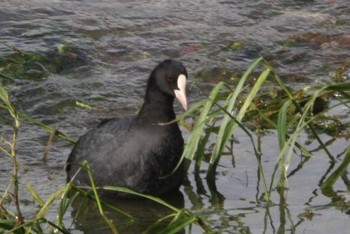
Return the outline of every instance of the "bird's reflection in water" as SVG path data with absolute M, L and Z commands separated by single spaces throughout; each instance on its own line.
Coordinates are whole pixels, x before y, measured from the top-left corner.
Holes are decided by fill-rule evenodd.
M 145 198 L 131 199 L 118 199 L 107 197 L 102 197 L 104 212 L 108 219 L 112 221 L 119 233 L 143 233 L 147 231 L 151 231 L 148 233 L 155 233 L 161 230 L 167 226 L 171 220 L 169 218 L 167 222 L 163 222 L 152 227 L 158 220 L 174 212 L 173 210 L 161 204 Z M 95 200 L 83 195 L 79 195 L 72 201 L 72 215 L 75 221 L 75 228 L 86 233 L 113 233 L 101 215 L 99 209 Z M 178 209 L 184 208 L 184 197 L 181 191 L 176 191 L 160 198 Z M 185 233 L 184 230 L 178 233 Z M 150 226 L 153 228 L 149 230 Z

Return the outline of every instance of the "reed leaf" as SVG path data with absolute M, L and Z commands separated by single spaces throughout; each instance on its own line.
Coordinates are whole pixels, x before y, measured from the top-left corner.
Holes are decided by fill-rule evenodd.
M 87 171 L 91 185 L 99 211 L 102 218 L 103 218 L 110 228 L 113 234 L 118 234 L 118 232 L 115 226 L 111 220 L 105 215 L 103 208 L 101 204 L 102 203 L 99 196 L 97 190 L 97 186 L 96 188 L 92 173 L 90 169 L 89 165 L 87 161 L 83 161 L 82 166 Z
M 278 120 L 277 125 L 278 138 L 279 142 L 280 149 L 283 149 L 284 146 L 286 141 L 286 137 L 288 133 L 287 122 L 288 110 L 290 106 L 292 103 L 289 99 L 288 101 L 284 103 L 279 112 Z
M 321 188 L 322 192 L 326 194 L 330 192 L 328 191 L 331 191 L 334 184 L 338 179 L 339 177 L 345 173 L 347 173 L 347 168 L 349 167 L 350 161 L 350 146 L 348 146 L 345 153 L 343 160 L 337 169 L 325 180 L 321 186 Z
M 225 115 L 221 124 L 216 143 L 215 144 L 210 162 L 210 165 L 208 171 L 208 177 L 214 176 L 216 168 L 224 148 L 237 126 L 238 126 L 237 121 L 240 122 L 243 118 L 252 101 L 258 92 L 264 82 L 267 78 L 270 73 L 270 69 L 268 68 L 261 73 L 245 100 L 237 115 L 235 120 L 230 117 L 229 115 Z M 253 70 L 262 60 L 262 58 L 259 58 L 249 67 L 247 71 L 240 80 L 240 81 L 233 93 L 232 96 L 230 94 L 226 111 L 229 113 L 233 113 L 235 105 L 237 98 L 243 90 L 244 83 L 250 74 Z
M 35 200 L 36 200 L 39 205 L 39 206 L 43 206 L 45 204 L 43 200 L 41 199 L 39 195 L 36 191 L 31 185 L 30 183 L 27 183 L 26 186 L 28 190 L 31 194 Z
M 216 101 L 218 101 L 218 94 L 222 88 L 225 84 L 224 82 L 220 82 L 210 93 L 208 98 L 204 104 L 200 114 L 197 120 L 196 120 L 194 128 L 189 138 L 186 146 L 183 153 L 183 157 L 190 160 L 193 160 L 195 155 L 198 148 L 198 145 L 205 127 L 209 112 Z M 187 165 L 188 169 L 189 165 Z
M 45 217 L 49 209 L 54 202 L 55 201 L 61 198 L 64 193 L 66 190 L 66 188 L 64 187 L 62 187 L 54 193 L 50 195 L 50 196 L 47 200 L 38 211 L 36 215 L 36 219 L 40 219 Z
M 180 210 L 161 199 L 157 197 L 136 192 L 128 188 L 115 186 L 103 186 L 102 188 L 106 190 L 119 192 L 126 193 L 137 196 L 141 197 L 146 198 L 162 205 L 176 212 L 179 212 Z

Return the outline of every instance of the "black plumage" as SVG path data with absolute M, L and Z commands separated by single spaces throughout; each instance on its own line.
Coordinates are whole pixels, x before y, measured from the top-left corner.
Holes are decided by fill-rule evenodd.
M 166 60 L 155 67 L 150 76 L 147 83 L 146 93 L 143 105 L 138 115 L 119 119 L 112 119 L 104 121 L 96 128 L 90 131 L 81 137 L 73 149 L 67 161 L 67 180 L 74 179 L 73 183 L 77 185 L 91 185 L 87 172 L 82 170 L 73 178 L 81 163 L 86 160 L 90 166 L 96 186 L 103 186 L 107 185 L 127 187 L 141 193 L 156 195 L 164 194 L 179 187 L 183 177 L 183 166 L 179 167 L 174 174 L 169 175 L 179 162 L 183 151 L 184 142 L 177 122 L 169 123 L 176 118 L 173 108 L 175 96 L 186 110 L 187 108 L 187 100 L 185 91 L 187 75 L 186 69 L 180 62 L 173 60 Z

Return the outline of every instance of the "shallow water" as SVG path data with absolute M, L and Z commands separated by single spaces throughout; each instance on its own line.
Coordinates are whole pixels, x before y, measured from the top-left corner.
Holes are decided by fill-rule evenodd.
M 219 80 L 241 73 L 258 57 L 262 55 L 268 59 L 281 77 L 290 85 L 297 88 L 331 79 L 331 73 L 349 61 L 350 47 L 350 6 L 347 0 L 273 1 L 131 1 L 47 1 L 35 0 L 23 1 L 2 1 L 0 8 L 0 39 L 23 50 L 51 54 L 63 45 L 75 47 L 80 60 L 71 67 L 65 67 L 39 80 L 21 79 L 9 86 L 12 97 L 23 112 L 74 138 L 84 133 L 101 119 L 135 113 L 142 102 L 145 80 L 156 63 L 169 57 L 181 60 L 186 66 L 190 75 L 189 94 L 191 103 L 206 96 L 211 87 Z M 286 200 L 282 201 L 277 192 L 272 194 L 274 206 L 266 207 L 262 198 L 263 188 L 258 176 L 255 156 L 249 140 L 244 133 L 236 132 L 235 137 L 234 154 L 235 168 L 232 164 L 232 156 L 224 157 L 218 169 L 216 185 L 218 191 L 210 190 L 204 179 L 205 173 L 201 174 L 202 180 L 195 181 L 192 171 L 188 175 L 189 183 L 181 189 L 184 198 L 183 206 L 197 213 L 219 232 L 228 233 L 282 233 L 286 232 L 325 233 L 341 233 L 350 228 L 348 207 L 350 198 L 348 188 L 339 181 L 334 189 L 343 201 L 335 201 L 320 192 L 319 184 L 330 165 L 323 151 L 316 150 L 313 157 L 302 169 L 289 178 Z M 21 171 L 21 199 L 26 216 L 31 216 L 36 204 L 24 186 L 28 181 L 45 200 L 65 183 L 64 164 L 73 145 L 57 139 L 45 164 L 41 159 L 48 140 L 48 134 L 37 127 L 25 122 L 21 127 L 18 146 L 19 160 L 29 168 Z M 278 144 L 275 132 L 270 131 L 262 139 L 263 164 L 266 178 L 270 178 L 278 153 Z M 91 220 L 73 220 L 74 206 L 65 221 L 74 233 L 108 229 L 103 223 L 91 227 Z M 11 161 L 1 156 L 0 189 L 4 189 L 10 179 Z M 349 143 L 347 138 L 336 138 L 329 147 L 334 155 L 340 154 Z M 86 110 L 75 106 L 75 100 L 92 106 L 92 110 Z M 0 53 L 5 55 L 11 52 L 0 44 Z M 301 159 L 297 158 L 290 167 L 290 171 L 296 168 Z M 6 136 L 10 130 L 2 125 L 1 134 Z M 48 217 L 55 220 L 57 211 L 53 210 Z M 203 233 L 199 227 L 193 227 L 193 233 Z M 308 147 L 315 150 L 318 146 L 314 141 Z M 336 109 L 339 113 L 349 119 L 349 114 Z M 324 135 L 324 141 L 331 140 L 329 136 Z M 305 215 L 309 210 L 312 215 Z

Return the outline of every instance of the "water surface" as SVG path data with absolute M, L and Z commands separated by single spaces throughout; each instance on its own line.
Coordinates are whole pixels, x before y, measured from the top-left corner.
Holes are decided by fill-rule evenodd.
M 59 49 L 67 45 L 75 49 L 74 65 L 61 67 L 40 80 L 19 79 L 8 88 L 20 110 L 75 139 L 104 118 L 136 113 L 142 102 L 146 79 L 157 62 L 170 57 L 184 62 L 190 74 L 189 95 L 190 103 L 205 97 L 212 86 L 220 80 L 239 75 L 259 56 L 266 57 L 285 81 L 295 89 L 332 79 L 332 72 L 349 62 L 350 46 L 350 6 L 347 0 L 273 1 L 212 1 L 208 0 L 180 1 L 87 1 L 48 1 L 34 0 L 24 1 L 2 1 L 0 8 L 0 39 L 25 51 L 37 52 L 54 57 Z M 257 172 L 256 160 L 250 142 L 244 133 L 237 132 L 235 136 L 234 155 L 223 158 L 218 169 L 216 191 L 211 190 L 204 180 L 194 180 L 193 169 L 189 172 L 187 185 L 180 188 L 184 199 L 182 206 L 198 214 L 221 233 L 282 233 L 286 232 L 309 233 L 341 233 L 350 228 L 349 215 L 349 192 L 347 187 L 339 181 L 334 189 L 343 199 L 341 203 L 323 195 L 319 189 L 319 184 L 330 165 L 323 151 L 317 150 L 303 169 L 289 179 L 286 200 L 282 200 L 277 192 L 272 193 L 274 206 L 267 207 L 263 201 L 263 188 Z M 61 140 L 56 140 L 46 164 L 41 161 L 48 139 L 48 134 L 39 128 L 24 122 L 19 135 L 18 149 L 19 159 L 29 170 L 21 172 L 21 199 L 25 213 L 29 218 L 35 208 L 35 202 L 24 186 L 28 181 L 45 200 L 65 183 L 64 164 L 73 145 Z M 278 154 L 278 144 L 275 132 L 270 131 L 262 139 L 263 165 L 269 179 Z M 73 219 L 74 206 L 66 218 L 66 222 L 73 233 L 108 230 L 103 222 L 91 226 L 91 219 L 96 220 L 95 215 L 86 220 Z M 11 168 L 10 160 L 1 156 L 0 189 L 7 185 Z M 348 139 L 339 137 L 328 147 L 334 155 L 340 154 L 349 143 Z M 76 106 L 76 100 L 90 105 L 92 110 L 83 109 Z M 12 52 L 0 44 L 0 52 L 3 56 Z M 295 169 L 301 158 L 295 158 L 289 170 Z M 2 125 L 0 134 L 5 135 L 11 130 Z M 308 147 L 313 150 L 319 147 L 313 140 Z M 54 209 L 48 218 L 55 220 L 57 213 Z M 203 233 L 199 227 L 193 227 L 193 233 Z M 344 113 L 339 109 L 337 114 L 349 117 L 349 113 Z M 333 140 L 328 136 L 324 135 L 324 141 Z M 205 177 L 204 168 L 200 178 Z M 181 111 L 177 103 L 176 110 Z

